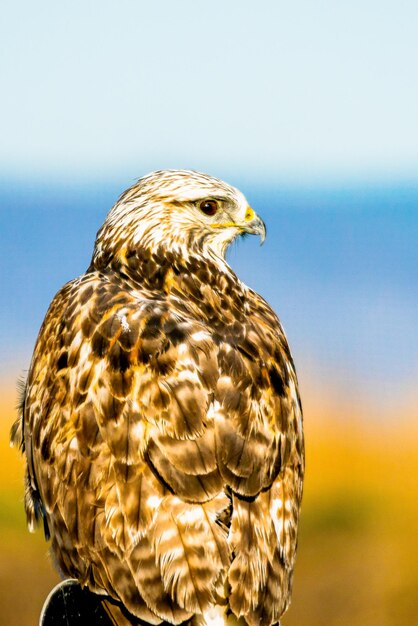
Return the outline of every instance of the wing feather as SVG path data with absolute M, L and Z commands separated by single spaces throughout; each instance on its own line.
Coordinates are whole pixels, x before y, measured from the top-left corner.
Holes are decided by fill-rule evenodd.
M 251 626 L 268 626 L 277 621 L 289 602 L 303 471 L 303 443 L 300 408 L 292 362 L 277 319 L 258 296 L 234 291 L 227 281 L 222 286 L 222 299 L 206 286 L 196 277 L 188 276 L 193 298 L 179 290 L 165 299 L 121 284 L 121 277 L 92 273 L 64 287 L 53 302 L 40 333 L 27 386 L 24 428 L 14 427 L 14 440 L 24 439 L 28 463 L 26 507 L 29 521 L 34 524 L 40 502 L 53 539 L 53 550 L 62 573 L 76 577 L 95 591 L 107 592 L 140 619 L 156 625 L 164 621 L 178 624 L 220 602 L 229 588 L 229 608 Z M 214 316 L 214 306 L 224 306 L 226 324 L 221 329 Z M 207 299 L 206 317 L 198 312 L 204 293 Z M 241 312 L 249 305 L 248 320 Z
M 28 387 L 30 411 L 27 441 L 36 458 L 35 471 L 42 485 L 42 497 L 54 530 L 54 547 L 60 567 L 66 574 L 75 575 L 94 589 L 102 588 L 125 604 L 135 615 L 152 623 L 164 620 L 179 623 L 190 617 L 192 610 L 210 605 L 219 584 L 219 573 L 228 561 L 227 531 L 217 520 L 230 500 L 220 495 L 223 483 L 216 463 L 214 426 L 207 414 L 212 392 L 209 386 L 216 378 L 216 360 L 210 338 L 201 323 L 178 318 L 165 303 L 157 304 L 122 295 L 117 284 L 107 286 L 104 292 L 99 281 L 83 308 L 74 306 L 74 301 L 85 292 L 85 286 L 66 289 L 52 306 L 37 348 L 42 357 L 35 359 Z M 173 546 L 168 540 L 169 532 L 177 534 Z M 129 574 L 121 571 L 121 561 L 128 565 Z

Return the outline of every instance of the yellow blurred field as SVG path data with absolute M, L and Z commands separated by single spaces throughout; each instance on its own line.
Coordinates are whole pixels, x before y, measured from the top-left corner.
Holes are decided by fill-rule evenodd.
M 417 414 L 405 407 L 379 421 L 370 421 L 366 408 L 350 406 L 338 399 L 323 403 L 312 393 L 304 391 L 307 450 L 307 473 L 292 608 L 283 620 L 283 626 L 412 626 L 418 623 L 418 603 L 416 598 L 418 585 L 418 535 L 416 527 L 418 512 L 416 485 L 418 473 Z M 16 396 L 13 383 L 1 384 L 0 421 L 0 623 L 4 626 L 35 626 L 45 595 L 58 579 L 50 563 L 41 530 L 32 536 L 26 531 L 22 501 L 22 465 L 19 454 L 8 446 L 8 430 L 13 419 Z

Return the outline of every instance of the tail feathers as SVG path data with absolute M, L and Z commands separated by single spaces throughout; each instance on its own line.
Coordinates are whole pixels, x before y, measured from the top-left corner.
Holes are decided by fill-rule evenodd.
M 116 626 L 143 626 L 145 623 L 138 618 L 131 614 L 120 604 L 107 597 L 102 599 L 101 600 L 101 604 L 108 617 L 110 621 L 109 625 Z

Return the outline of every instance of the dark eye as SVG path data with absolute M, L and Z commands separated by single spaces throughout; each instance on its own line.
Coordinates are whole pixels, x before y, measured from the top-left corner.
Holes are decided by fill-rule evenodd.
M 201 211 L 205 214 L 209 216 L 211 216 L 215 215 L 218 209 L 218 203 L 214 200 L 205 200 L 201 202 L 200 201 L 199 207 Z

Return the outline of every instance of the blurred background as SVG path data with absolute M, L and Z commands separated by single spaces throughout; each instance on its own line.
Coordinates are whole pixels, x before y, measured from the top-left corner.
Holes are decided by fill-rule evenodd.
M 144 173 L 161 168 L 193 168 L 216 175 L 241 188 L 268 225 L 268 238 L 262 249 L 252 237 L 232 247 L 228 259 L 241 278 L 273 304 L 287 331 L 300 377 L 307 441 L 307 474 L 292 606 L 282 626 L 389 626 L 418 624 L 416 593 L 418 581 L 417 484 L 418 466 L 417 377 L 418 93 L 418 5 L 415 0 L 353 0 L 346 2 L 211 0 L 149 3 L 138 0 L 37 2 L 16 0 L 1 8 L 0 191 L 0 623 L 6 626 L 34 626 L 49 588 L 57 581 L 41 531 L 32 536 L 26 530 L 23 510 L 22 463 L 17 451 L 8 449 L 8 432 L 15 415 L 16 381 L 28 369 L 36 335 L 51 299 L 62 284 L 83 272 L 88 266 L 97 229 L 120 193 Z

